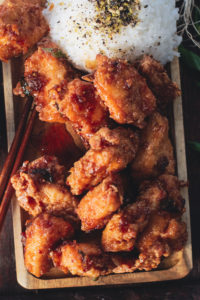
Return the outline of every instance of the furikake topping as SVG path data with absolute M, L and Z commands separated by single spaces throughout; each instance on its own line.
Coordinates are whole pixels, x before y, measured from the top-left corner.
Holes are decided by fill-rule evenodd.
M 134 26 L 137 24 L 138 20 L 138 13 L 140 9 L 140 0 L 91 0 L 96 2 L 97 8 L 97 13 L 98 11 L 96 18 L 97 29 L 106 29 L 108 33 L 116 33 L 120 32 L 121 26 L 127 26 L 130 24 Z

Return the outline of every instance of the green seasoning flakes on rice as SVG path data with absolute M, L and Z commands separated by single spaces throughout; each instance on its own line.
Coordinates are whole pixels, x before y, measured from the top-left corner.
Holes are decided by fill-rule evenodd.
M 49 0 L 46 8 L 44 11 L 44 15 L 49 23 L 50 27 L 50 35 L 53 41 L 59 45 L 62 50 L 76 67 L 85 70 L 91 70 L 94 68 L 96 55 L 100 53 L 104 54 L 109 57 L 126 59 L 132 61 L 144 54 L 152 55 L 163 64 L 172 60 L 174 56 L 179 54 L 174 49 L 181 43 L 181 37 L 176 34 L 176 22 L 179 17 L 178 10 L 175 6 L 175 0 L 76 0 Z

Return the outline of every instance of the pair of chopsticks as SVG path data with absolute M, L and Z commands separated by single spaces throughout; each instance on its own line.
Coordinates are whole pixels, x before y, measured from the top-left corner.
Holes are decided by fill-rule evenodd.
M 36 114 L 35 106 L 32 109 L 33 100 L 30 96 L 26 102 L 20 122 L 13 141 L 11 146 L 6 160 L 3 167 L 0 177 L 0 232 L 9 206 L 9 204 L 14 191 L 10 180 L 11 176 L 15 174 L 22 162 L 23 157 L 33 126 Z

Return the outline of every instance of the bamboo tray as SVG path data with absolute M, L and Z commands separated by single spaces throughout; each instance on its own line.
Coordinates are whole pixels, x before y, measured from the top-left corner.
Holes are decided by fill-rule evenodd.
M 96 281 L 86 277 L 70 276 L 65 275 L 56 269 L 53 269 L 43 277 L 39 279 L 28 273 L 24 265 L 23 253 L 23 249 L 21 241 L 21 234 L 26 216 L 24 211 L 20 208 L 14 195 L 12 201 L 13 222 L 17 279 L 19 284 L 25 288 L 30 289 L 46 289 L 53 288 L 76 287 L 93 286 L 126 284 L 137 283 L 152 282 L 179 279 L 185 277 L 191 270 L 193 265 L 192 260 L 191 232 L 190 223 L 189 201 L 188 194 L 188 187 L 183 187 L 181 192 L 186 201 L 186 212 L 182 218 L 187 223 L 188 237 L 188 241 L 183 250 L 178 252 L 171 257 L 164 260 L 161 266 L 156 271 L 130 273 L 126 274 L 115 274 L 101 277 Z M 24 101 L 17 97 L 13 96 L 12 91 L 16 84 L 22 74 L 23 62 L 23 58 L 15 59 L 8 63 L 3 63 L 4 90 L 7 127 L 7 133 L 8 147 L 10 146 L 15 132 L 15 124 L 17 124 L 24 104 Z M 181 97 L 178 97 L 173 104 L 170 115 L 171 135 L 175 149 L 177 165 L 177 174 L 180 180 L 187 181 L 187 172 L 185 150 L 184 127 L 183 123 L 182 102 Z M 170 67 L 172 80 L 176 82 L 180 87 L 180 75 L 178 58 L 175 58 Z M 29 144 L 25 158 L 30 160 L 35 158 L 31 152 L 31 146 Z M 35 126 L 36 134 L 39 134 L 36 127 L 43 126 L 41 122 Z

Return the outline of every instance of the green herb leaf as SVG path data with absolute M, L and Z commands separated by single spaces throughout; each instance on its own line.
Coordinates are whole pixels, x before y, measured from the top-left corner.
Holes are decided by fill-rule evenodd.
M 181 54 L 181 59 L 185 62 L 187 66 L 195 70 L 200 72 L 200 57 L 191 51 L 186 49 L 181 45 L 179 47 L 179 51 Z
M 56 58 L 66 58 L 66 56 L 60 49 L 50 48 L 42 48 L 45 52 L 49 52 L 50 53 Z
M 25 81 L 24 76 L 20 81 L 20 82 L 24 95 L 29 96 L 31 95 L 29 90 L 28 87 L 28 83 Z
M 189 141 L 188 143 L 192 149 L 198 152 L 200 152 L 200 143 L 199 142 Z
M 99 278 L 100 277 L 96 277 L 91 279 L 94 281 L 97 281 Z

